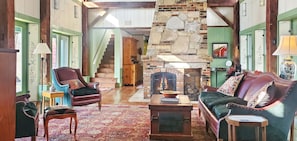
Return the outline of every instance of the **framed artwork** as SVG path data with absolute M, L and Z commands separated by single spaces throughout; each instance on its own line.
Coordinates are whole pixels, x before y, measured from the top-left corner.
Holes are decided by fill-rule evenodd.
M 213 58 L 227 58 L 228 52 L 228 43 L 212 43 L 212 54 Z

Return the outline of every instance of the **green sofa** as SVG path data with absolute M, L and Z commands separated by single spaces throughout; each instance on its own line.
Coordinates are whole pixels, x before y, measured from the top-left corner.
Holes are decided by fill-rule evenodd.
M 297 107 L 297 81 L 291 81 L 282 79 L 272 73 L 266 72 L 260 74 L 246 73 L 240 83 L 235 92 L 235 96 L 228 96 L 221 93 L 217 92 L 217 88 L 207 87 L 205 91 L 200 94 L 198 102 L 199 108 L 202 113 L 206 123 L 206 128 L 207 132 L 210 128 L 217 138 L 217 139 L 227 141 L 228 139 L 228 133 L 227 124 L 224 118 L 228 115 L 257 115 L 262 116 L 268 119 L 269 124 L 267 127 L 267 137 L 266 135 L 268 141 L 286 141 L 287 139 L 289 130 L 294 118 Z M 268 88 L 271 95 L 270 99 L 264 105 L 253 107 L 247 107 L 248 100 L 252 98 L 255 93 L 265 85 L 273 81 L 273 87 Z M 238 127 L 237 130 L 237 141 L 254 141 L 255 134 L 254 128 L 248 127 Z

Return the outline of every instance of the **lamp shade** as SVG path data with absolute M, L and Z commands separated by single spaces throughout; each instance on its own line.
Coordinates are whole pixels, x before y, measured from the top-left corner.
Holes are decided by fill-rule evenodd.
M 273 54 L 274 55 L 289 55 L 289 56 L 293 55 L 297 55 L 297 36 L 289 35 L 285 36 L 281 36 L 280 43 L 277 49 Z
M 38 43 L 37 46 L 34 51 L 33 54 L 51 54 L 51 52 L 47 44 L 45 43 Z

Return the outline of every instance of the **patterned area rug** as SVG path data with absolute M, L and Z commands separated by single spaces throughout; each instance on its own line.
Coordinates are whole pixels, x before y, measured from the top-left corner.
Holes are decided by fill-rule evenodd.
M 77 112 L 78 118 L 78 125 L 76 137 L 77 141 L 149 141 L 150 123 L 150 113 L 147 105 L 142 106 L 112 105 L 103 105 L 100 112 L 96 106 L 97 105 L 88 105 L 90 106 L 74 107 Z M 74 141 L 74 137 L 73 134 L 69 134 L 69 118 L 65 119 L 54 119 L 50 120 L 49 125 L 49 141 Z M 192 132 L 194 136 L 194 141 L 211 141 L 215 139 L 210 135 L 205 132 L 204 123 L 202 119 L 198 115 L 198 110 L 195 106 L 192 112 Z M 42 116 L 40 114 L 39 129 L 37 141 L 44 141 L 47 140 L 43 137 L 44 131 Z M 30 141 L 30 137 L 28 138 L 19 138 L 14 141 Z

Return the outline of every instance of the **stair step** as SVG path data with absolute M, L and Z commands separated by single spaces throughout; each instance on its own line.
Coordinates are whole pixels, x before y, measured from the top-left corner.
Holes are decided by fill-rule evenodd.
M 99 73 L 101 72 L 95 74 L 96 77 L 100 77 L 111 78 L 114 78 L 114 73 L 113 72 L 105 73 Z
M 99 89 L 102 88 L 115 88 L 116 87 L 116 83 L 99 83 Z
M 102 64 L 101 63 L 100 68 L 109 68 L 114 69 L 114 64 Z
M 115 71 L 111 68 L 99 68 L 98 72 L 105 73 L 113 72 Z
M 92 83 L 93 82 L 106 83 L 116 83 L 116 79 L 115 78 L 111 78 L 99 77 L 95 77 L 91 78 Z

